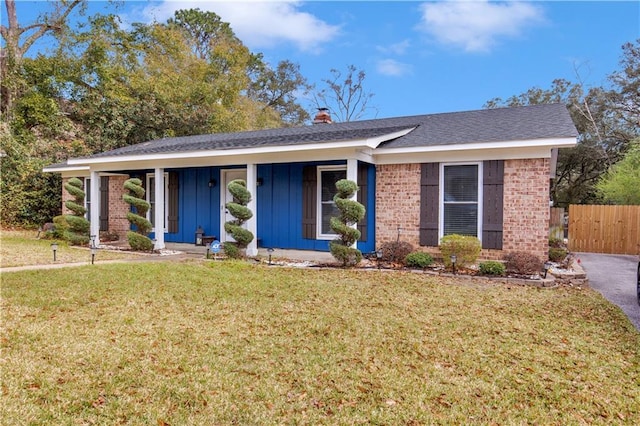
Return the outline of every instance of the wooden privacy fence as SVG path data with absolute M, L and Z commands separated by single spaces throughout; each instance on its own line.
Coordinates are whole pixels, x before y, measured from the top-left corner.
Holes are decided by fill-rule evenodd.
M 619 254 L 640 254 L 640 206 L 583 205 L 569 205 L 569 220 L 568 243 L 570 250 L 576 252 L 585 252 Z

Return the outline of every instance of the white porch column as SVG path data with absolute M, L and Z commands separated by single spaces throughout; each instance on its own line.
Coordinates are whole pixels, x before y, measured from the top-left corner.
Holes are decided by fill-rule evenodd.
M 247 222 L 247 229 L 254 235 L 254 239 L 249 243 L 246 249 L 246 256 L 255 256 L 258 254 L 257 243 L 257 164 L 247 164 L 247 188 L 251 194 L 251 200 L 247 206 L 253 213 L 253 215 Z
M 90 207 L 90 235 L 95 237 L 95 242 L 96 246 L 100 244 L 99 238 L 100 224 L 100 174 L 96 171 L 91 171 L 90 174 Z
M 163 168 L 156 168 L 154 172 L 155 188 L 155 212 L 154 216 L 155 228 L 155 237 L 156 241 L 154 249 L 158 250 L 165 248 L 164 234 L 165 216 L 165 193 L 164 170 Z
M 357 159 L 347 159 L 347 168 L 346 179 L 357 183 L 358 171 L 357 163 Z M 357 201 L 357 193 L 351 197 L 352 200 Z M 357 240 L 352 246 L 353 248 L 357 248 Z M 351 228 L 357 228 L 357 224 L 353 224 Z

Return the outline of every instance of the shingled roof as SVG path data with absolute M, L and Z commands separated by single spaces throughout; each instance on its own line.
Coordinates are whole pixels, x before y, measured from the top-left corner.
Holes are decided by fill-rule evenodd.
M 93 155 L 89 158 L 188 152 L 208 150 L 248 149 L 260 147 L 274 147 L 305 144 L 319 144 L 330 142 L 361 140 L 378 137 L 402 131 L 409 131 L 405 135 L 382 143 L 377 148 L 404 148 L 459 144 L 577 137 L 577 131 L 565 106 L 561 104 L 541 105 L 410 116 L 308 126 L 228 133 L 222 133 L 158 139 Z

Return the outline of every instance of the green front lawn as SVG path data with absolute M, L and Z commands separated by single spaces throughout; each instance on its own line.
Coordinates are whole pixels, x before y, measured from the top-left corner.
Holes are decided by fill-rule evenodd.
M 589 289 L 461 285 L 452 280 L 402 272 L 290 269 L 236 262 L 159 263 L 97 265 L 65 269 L 2 274 L 2 345 L 0 424 L 150 424 L 155 425 L 278 424 L 640 424 L 640 336 L 620 310 Z

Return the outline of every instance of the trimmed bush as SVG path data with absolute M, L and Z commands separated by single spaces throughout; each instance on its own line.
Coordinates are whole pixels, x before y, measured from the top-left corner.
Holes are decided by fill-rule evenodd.
M 89 241 L 89 236 L 90 222 L 84 217 L 86 210 L 84 207 L 85 193 L 82 188 L 83 184 L 81 180 L 77 178 L 71 178 L 64 185 L 65 190 L 74 197 L 74 201 L 70 200 L 65 201 L 65 206 L 74 213 L 54 217 L 55 230 L 54 233 L 55 237 L 63 239 L 74 245 L 86 245 Z
M 456 263 L 457 267 L 467 267 L 475 263 L 481 251 L 481 244 L 478 238 L 471 236 L 452 234 L 442 237 L 440 244 L 440 250 L 442 254 L 445 267 L 450 268 L 451 266 L 451 255 L 456 255 Z
M 362 253 L 356 248 L 352 247 L 356 241 L 360 238 L 361 232 L 352 226 L 364 218 L 365 212 L 364 206 L 360 203 L 350 198 L 358 191 L 358 185 L 354 182 L 346 179 L 342 179 L 336 182 L 336 186 L 337 192 L 333 199 L 340 212 L 339 216 L 330 218 L 330 227 L 339 237 L 329 243 L 330 251 L 334 258 L 342 262 L 343 266 L 354 266 L 362 260 Z
M 223 244 L 223 248 L 225 255 L 229 258 L 233 259 L 237 259 L 241 258 L 241 253 L 237 245 L 231 242 L 224 242 Z
M 558 238 L 552 238 L 549 238 L 549 247 L 558 248 L 563 248 L 564 246 L 564 242 L 562 239 Z
M 153 241 L 147 236 L 152 229 L 152 225 L 150 221 L 146 219 L 146 214 L 151 206 L 144 198 L 145 194 L 145 190 L 142 186 L 142 181 L 137 178 L 132 178 L 124 181 L 124 188 L 129 193 L 123 195 L 123 200 L 135 208 L 135 213 L 132 211 L 127 212 L 127 220 L 132 224 L 136 226 L 136 231 L 127 231 L 127 239 L 130 246 L 134 251 L 151 251 L 153 248 Z
M 536 256 L 528 252 L 517 251 L 515 252 L 507 253 L 503 258 L 505 262 L 507 271 L 513 273 L 524 275 L 532 275 L 537 274 L 542 270 L 543 262 Z
M 431 255 L 427 253 L 423 252 L 414 252 L 407 254 L 404 260 L 406 265 L 410 267 L 422 268 L 423 269 L 429 266 L 433 263 L 433 259 Z
M 233 201 L 226 203 L 225 207 L 235 219 L 229 221 L 224 224 L 225 231 L 233 237 L 236 242 L 224 242 L 224 249 L 227 256 L 231 258 L 241 258 L 241 253 L 240 249 L 245 248 L 254 238 L 253 233 L 241 226 L 254 215 L 246 206 L 251 200 L 251 195 L 246 186 L 246 181 L 242 179 L 234 179 L 226 186 L 233 197 Z
M 549 260 L 553 262 L 560 262 L 564 260 L 568 254 L 568 250 L 564 248 L 560 247 L 550 247 L 549 250 Z
M 387 262 L 400 263 L 404 263 L 407 256 L 414 251 L 414 247 L 410 243 L 403 241 L 394 241 L 388 242 L 382 244 L 380 248 L 382 252 L 382 260 Z
M 483 275 L 496 276 L 500 276 L 504 275 L 506 271 L 506 267 L 502 262 L 496 261 L 487 261 L 479 263 L 479 272 Z

